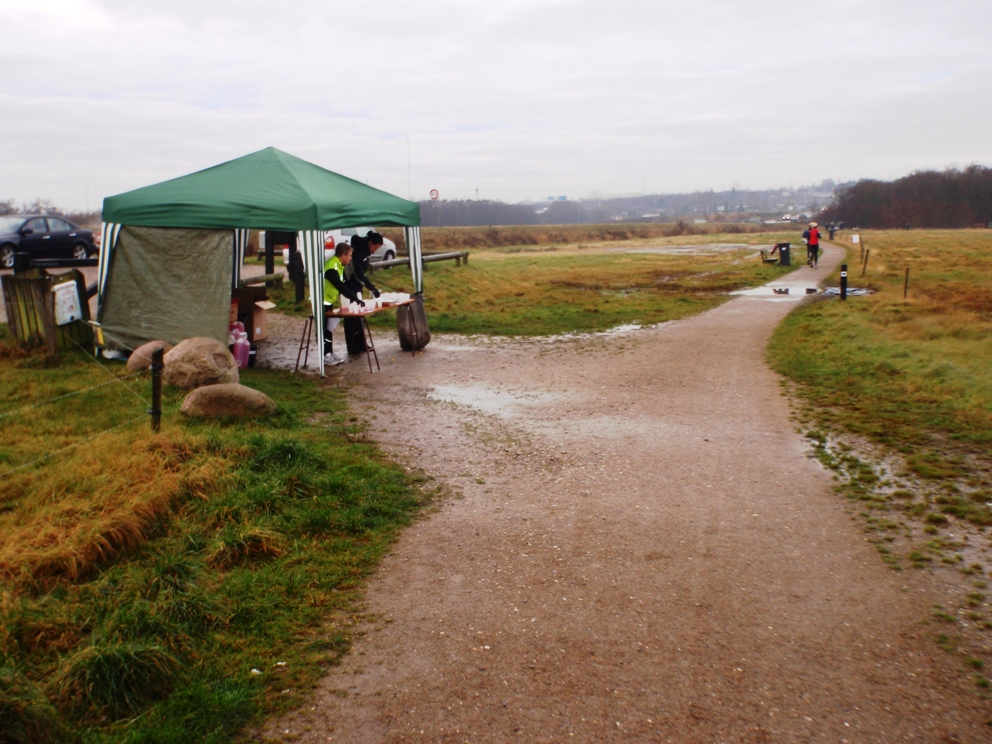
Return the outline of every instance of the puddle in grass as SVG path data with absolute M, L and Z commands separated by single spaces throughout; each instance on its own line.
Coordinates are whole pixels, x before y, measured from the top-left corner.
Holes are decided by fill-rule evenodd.
M 682 245 L 666 246 L 655 246 L 632 249 L 619 249 L 619 252 L 644 254 L 693 255 L 701 253 L 712 253 L 738 250 L 751 248 L 757 250 L 761 248 L 746 244 L 730 244 L 716 243 L 714 244 Z

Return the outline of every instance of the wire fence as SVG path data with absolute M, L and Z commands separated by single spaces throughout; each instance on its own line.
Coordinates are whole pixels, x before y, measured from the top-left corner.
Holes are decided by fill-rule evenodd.
M 141 415 L 96 433 L 72 444 L 49 453 L 45 455 L 7 470 L 0 473 L 0 477 L 3 477 L 36 464 L 43 462 L 55 456 L 63 453 L 94 440 L 105 434 L 125 427 L 140 420 L 147 420 L 149 414 L 143 413 Z
M 128 376 L 117 378 L 104 382 L 37 402 L 29 404 L 13 410 L 5 412 L 0 412 L 0 419 L 16 415 L 55 402 L 111 385 L 126 380 L 136 378 L 146 373 L 144 372 L 139 372 Z
M 28 404 L 0 413 L 0 420 L 25 414 L 36 409 L 109 386 L 119 385 L 144 406 L 148 407 L 139 415 L 93 433 L 71 444 L 59 448 L 11 468 L 0 472 L 0 478 L 41 463 L 92 441 L 108 433 L 122 429 L 141 420 L 149 420 L 152 404 L 151 400 L 134 389 L 127 382 L 147 375 L 147 371 L 139 371 L 129 375 L 119 376 L 107 366 L 101 363 L 96 356 L 73 339 L 75 344 L 85 357 L 109 376 L 109 380 Z M 133 351 L 123 344 L 123 348 Z

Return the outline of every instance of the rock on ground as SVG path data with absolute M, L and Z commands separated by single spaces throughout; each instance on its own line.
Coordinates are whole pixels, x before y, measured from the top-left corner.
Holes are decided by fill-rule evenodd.
M 264 393 L 239 384 L 215 384 L 197 388 L 187 395 L 181 406 L 182 413 L 191 417 L 206 418 L 224 418 L 229 417 L 244 418 L 271 415 L 276 411 L 276 404 Z
M 142 345 L 133 351 L 127 362 L 127 370 L 133 373 L 149 369 L 151 362 L 152 354 L 156 348 L 161 348 L 167 353 L 174 347 L 167 342 L 159 340 L 154 340 Z
M 216 339 L 204 337 L 185 339 L 165 355 L 165 367 L 163 379 L 168 384 L 184 388 L 196 388 L 208 385 L 231 383 L 236 384 L 239 380 L 237 364 L 227 347 Z

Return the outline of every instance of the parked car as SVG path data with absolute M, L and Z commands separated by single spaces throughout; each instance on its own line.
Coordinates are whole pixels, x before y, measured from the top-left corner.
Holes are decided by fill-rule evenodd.
M 0 216 L 0 268 L 10 269 L 14 266 L 14 252 L 26 252 L 33 258 L 65 258 L 86 259 L 97 252 L 93 232 L 78 225 L 62 217 L 51 215 L 26 214 Z
M 346 228 L 327 232 L 325 236 L 325 248 L 324 253 L 325 261 L 330 259 L 334 252 L 335 246 L 342 242 L 350 242 L 351 237 L 357 234 L 363 237 L 373 229 L 370 227 L 365 227 Z M 370 261 L 386 261 L 396 259 L 396 247 L 393 241 L 384 237 L 382 246 L 370 256 Z M 289 249 L 283 249 L 283 262 L 288 265 L 289 257 Z

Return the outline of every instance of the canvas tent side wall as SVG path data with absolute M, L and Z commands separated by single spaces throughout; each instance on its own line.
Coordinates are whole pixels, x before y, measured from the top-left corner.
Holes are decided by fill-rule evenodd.
M 162 340 L 175 344 L 188 337 L 207 336 L 226 343 L 233 267 L 232 257 L 235 253 L 231 230 L 215 230 L 124 226 L 118 231 L 113 251 L 114 270 L 103 281 L 98 318 L 106 346 L 113 349 L 133 349 L 149 340 Z

